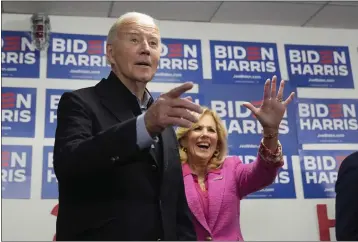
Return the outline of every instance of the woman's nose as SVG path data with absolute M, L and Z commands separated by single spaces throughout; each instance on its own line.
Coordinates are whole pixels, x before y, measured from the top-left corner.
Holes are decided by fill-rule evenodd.
M 208 133 L 207 129 L 203 129 L 201 135 L 202 136 L 206 136 Z

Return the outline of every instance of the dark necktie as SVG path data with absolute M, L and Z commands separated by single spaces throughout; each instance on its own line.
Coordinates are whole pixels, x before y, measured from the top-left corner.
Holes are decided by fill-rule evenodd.
M 160 136 L 157 136 L 152 139 L 154 140 L 151 146 L 150 147 L 154 152 L 155 156 L 159 166 L 161 166 L 162 162 L 162 149 Z M 146 111 L 148 107 L 144 106 L 139 107 L 141 108 L 142 113 Z

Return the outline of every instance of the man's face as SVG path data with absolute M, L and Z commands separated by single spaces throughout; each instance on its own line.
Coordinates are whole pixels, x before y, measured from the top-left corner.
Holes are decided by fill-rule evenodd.
M 149 19 L 142 19 L 134 18 L 125 21 L 119 26 L 118 31 L 117 38 L 113 41 L 112 45 L 108 45 L 107 51 L 107 55 L 110 61 L 121 75 L 130 80 L 140 82 L 146 83 L 150 81 L 156 73 L 161 51 L 160 40 L 160 34 L 158 29 L 153 21 Z

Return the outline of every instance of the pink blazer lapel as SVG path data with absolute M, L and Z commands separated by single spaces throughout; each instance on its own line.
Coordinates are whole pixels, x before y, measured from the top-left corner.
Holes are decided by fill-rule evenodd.
M 220 169 L 220 172 L 213 173 L 209 173 L 208 176 L 208 187 L 209 209 L 209 220 L 208 224 L 210 228 L 214 228 L 215 225 L 222 205 L 225 189 L 225 184 L 226 180 L 225 177 L 224 170 Z
M 197 193 L 192 175 L 189 174 L 184 177 L 185 189 L 188 205 L 191 211 L 196 218 L 199 223 L 209 232 L 211 232 L 205 218 L 203 210 L 200 204 L 199 196 Z

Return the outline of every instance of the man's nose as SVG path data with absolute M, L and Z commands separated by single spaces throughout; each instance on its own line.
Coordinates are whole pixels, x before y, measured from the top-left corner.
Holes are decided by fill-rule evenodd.
M 143 41 L 141 47 L 141 52 L 142 54 L 146 54 L 148 55 L 150 54 L 150 50 L 149 45 L 147 41 Z

